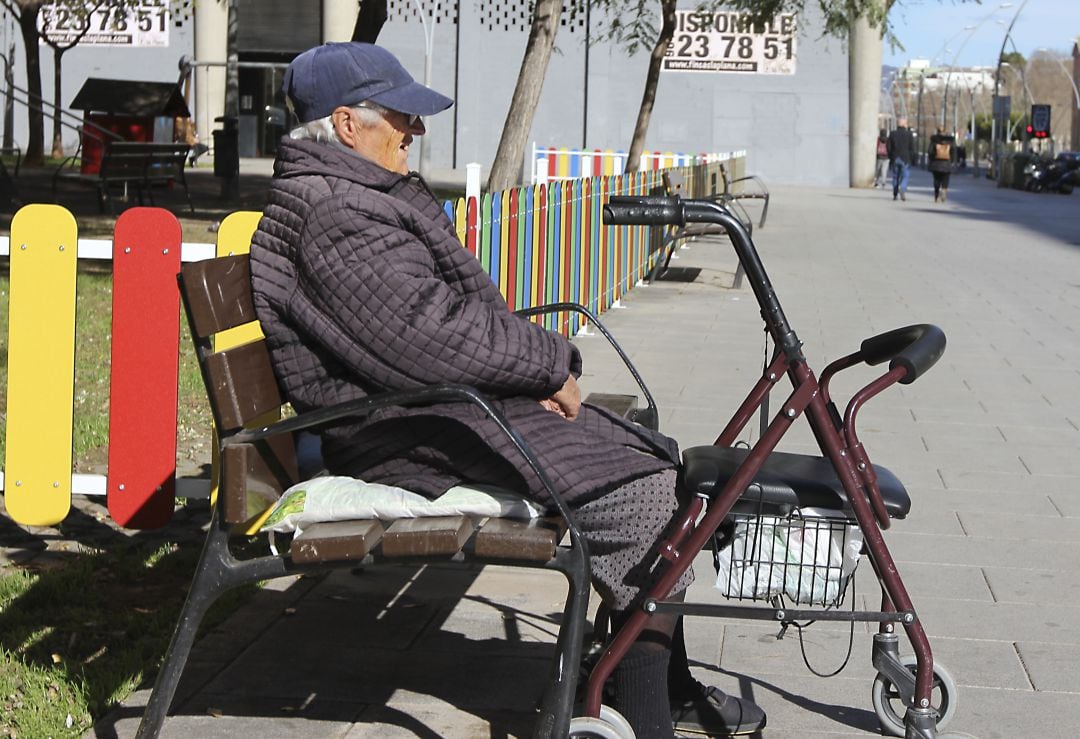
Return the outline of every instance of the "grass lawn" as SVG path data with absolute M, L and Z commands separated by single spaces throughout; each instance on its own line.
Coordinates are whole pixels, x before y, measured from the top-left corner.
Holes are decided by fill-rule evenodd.
M 199 545 L 152 544 L 135 545 L 118 532 L 115 540 L 124 544 L 101 552 L 85 552 L 47 562 L 50 566 L 31 571 L 10 566 L 0 569 L 0 737 L 52 737 L 81 735 L 97 720 L 155 672 L 167 646 L 197 560 Z M 111 314 L 111 272 L 107 262 L 81 262 L 77 278 L 76 355 L 73 444 L 73 470 L 104 474 L 107 461 Z M 195 468 L 209 461 L 211 421 L 205 395 L 184 319 L 179 340 L 181 359 L 179 376 L 178 459 L 181 469 Z M 8 295 L 7 263 L 0 261 L 0 460 L 5 450 L 3 420 L 6 407 Z M 233 609 L 243 592 L 219 604 L 206 623 L 213 624 Z
M 93 723 L 155 672 L 168 644 L 198 556 L 198 547 L 169 545 L 133 546 L 121 551 L 80 554 L 56 568 L 37 573 L 14 569 L 0 576 L 0 737 L 44 737 L 81 736 Z M 240 590 L 226 596 L 211 609 L 202 626 L 207 629 L 224 619 L 251 590 Z

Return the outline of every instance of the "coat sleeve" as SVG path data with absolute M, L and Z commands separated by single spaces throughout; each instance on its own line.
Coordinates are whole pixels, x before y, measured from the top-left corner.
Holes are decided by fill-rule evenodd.
M 461 264 L 456 273 L 444 274 L 445 267 L 437 270 L 432 248 L 462 248 L 447 242 L 448 234 L 435 232 L 413 233 L 391 214 L 373 213 L 356 194 L 346 198 L 332 198 L 314 208 L 302 232 L 297 264 L 298 289 L 290 301 L 291 318 L 373 389 L 395 390 L 442 382 L 469 384 L 491 395 L 547 397 L 557 391 L 580 362 L 577 351 L 564 337 L 511 314 L 504 302 L 484 299 L 482 290 L 469 289 L 469 280 L 487 279 L 478 265 Z

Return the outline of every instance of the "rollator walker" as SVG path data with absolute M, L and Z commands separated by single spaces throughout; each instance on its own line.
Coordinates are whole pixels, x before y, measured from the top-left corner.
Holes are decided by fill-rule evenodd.
M 775 350 L 765 371 L 712 445 L 685 449 L 680 479 L 680 500 L 687 501 L 658 547 L 664 570 L 639 607 L 601 650 L 584 685 L 584 714 L 571 720 L 571 736 L 633 737 L 633 732 L 619 714 L 602 703 L 604 684 L 654 613 L 766 620 L 785 626 L 806 621 L 871 622 L 880 624 L 873 638 L 872 662 L 877 671 L 871 695 L 884 734 L 920 739 L 934 739 L 956 713 L 956 684 L 945 669 L 933 661 L 930 643 L 882 535 L 894 519 L 905 518 L 911 501 L 896 475 L 873 464 L 856 431 L 856 416 L 867 401 L 896 383 L 910 384 L 931 368 L 944 352 L 946 340 L 942 330 L 930 324 L 910 325 L 866 339 L 857 351 L 831 362 L 818 379 L 808 365 L 799 340 L 786 317 L 746 227 L 723 205 L 712 201 L 650 196 L 612 197 L 603 212 L 607 225 L 683 226 L 695 223 L 717 225 L 726 230 L 753 290 Z M 720 585 L 729 599 L 758 601 L 764 604 L 713 604 L 667 601 L 666 595 L 702 549 L 714 548 Z M 838 609 L 861 554 L 868 558 L 882 590 L 880 611 Z M 842 412 L 830 396 L 829 381 L 839 372 L 859 364 L 888 364 L 885 372 L 854 394 Z M 775 452 L 778 443 L 800 416 L 806 416 L 821 451 L 821 456 Z M 750 448 L 735 448 L 736 438 L 759 409 L 764 409 L 760 439 Z M 793 389 L 766 424 L 769 395 L 785 374 Z M 914 654 L 900 657 L 898 625 L 903 628 Z M 652 399 L 646 390 L 645 418 L 656 418 Z

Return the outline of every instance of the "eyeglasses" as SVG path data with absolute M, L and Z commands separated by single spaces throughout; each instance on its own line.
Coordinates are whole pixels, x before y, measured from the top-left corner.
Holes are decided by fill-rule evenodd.
M 377 104 L 365 102 L 361 102 L 356 107 L 364 108 L 378 112 L 384 116 L 389 113 L 397 113 L 405 117 L 408 127 L 413 128 L 417 127 L 422 121 L 422 116 L 418 114 L 410 114 L 399 111 L 394 111 Z

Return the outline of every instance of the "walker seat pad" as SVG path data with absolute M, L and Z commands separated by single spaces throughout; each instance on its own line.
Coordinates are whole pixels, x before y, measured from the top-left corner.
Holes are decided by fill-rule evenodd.
M 820 508 L 841 511 L 850 517 L 853 513 L 845 491 L 829 460 L 822 457 L 782 452 L 773 452 L 733 508 L 733 512 L 767 512 L 785 515 L 795 508 Z M 691 493 L 710 497 L 719 493 L 748 455 L 749 449 L 700 446 L 683 450 L 683 488 Z M 874 464 L 877 481 L 889 518 L 904 519 L 910 510 L 910 497 L 900 480 L 886 468 Z

